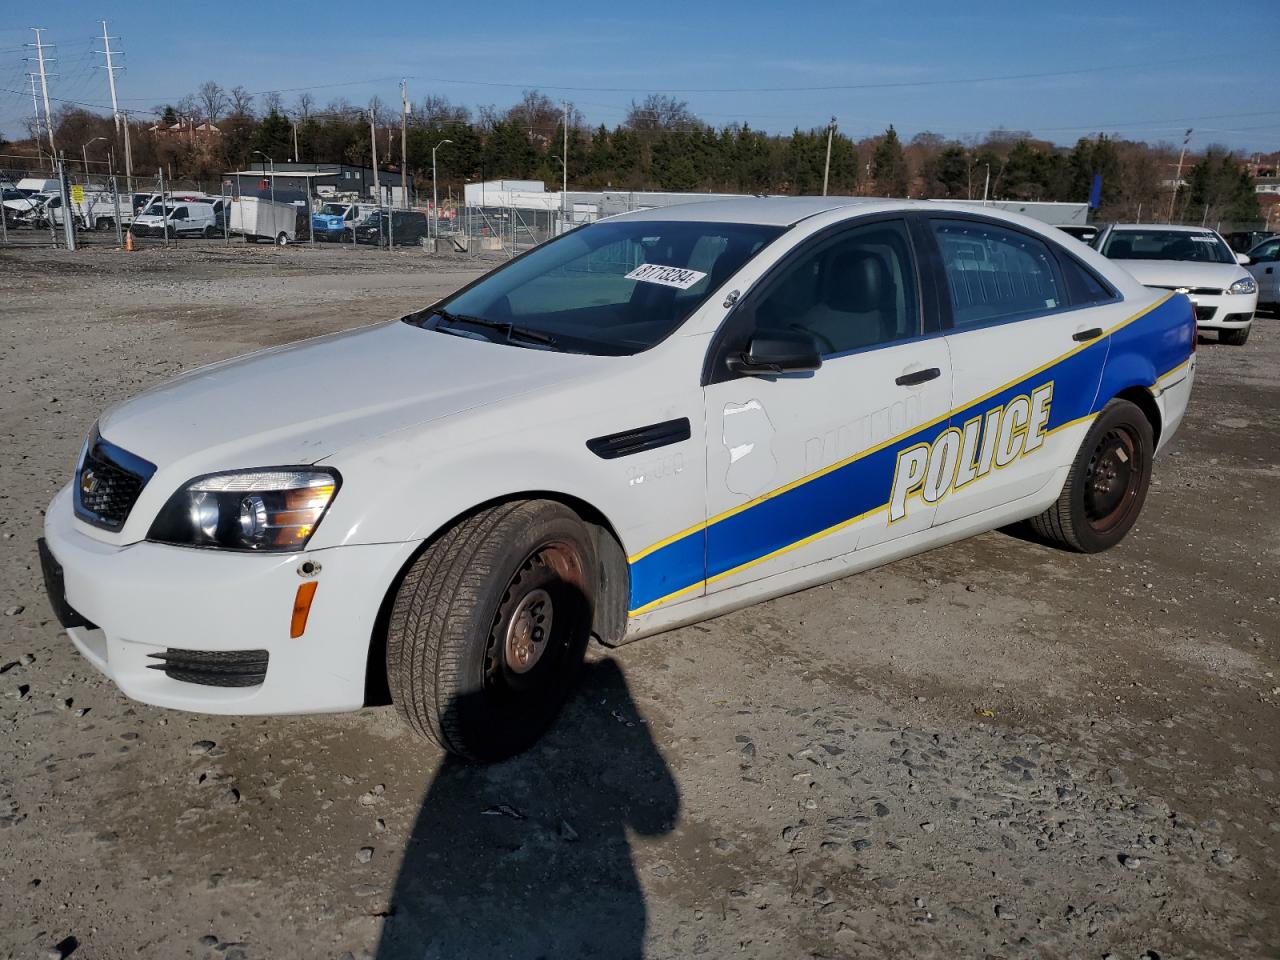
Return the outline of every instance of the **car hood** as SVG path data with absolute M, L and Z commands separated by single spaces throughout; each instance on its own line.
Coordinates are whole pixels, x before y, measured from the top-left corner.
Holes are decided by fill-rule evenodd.
M 600 358 L 516 347 L 426 330 L 400 322 L 390 322 L 280 347 L 195 369 L 118 405 L 100 419 L 98 428 L 106 439 L 163 467 L 180 463 L 193 475 L 216 470 L 258 466 L 314 463 L 352 445 L 550 385 L 558 385 L 594 370 Z
M 1242 266 L 1232 263 L 1207 263 L 1191 261 L 1144 260 L 1118 260 L 1113 262 L 1122 267 L 1144 285 L 1166 287 L 1211 287 L 1225 289 L 1237 280 L 1248 275 Z

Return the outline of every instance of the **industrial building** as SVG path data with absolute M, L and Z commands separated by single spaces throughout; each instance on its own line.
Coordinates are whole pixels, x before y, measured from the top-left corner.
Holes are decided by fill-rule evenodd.
M 381 195 L 375 198 L 375 171 L 371 168 L 338 163 L 308 163 L 285 161 L 271 163 L 264 160 L 248 169 L 224 174 L 224 187 L 233 195 L 260 195 L 270 189 L 273 172 L 277 192 L 290 191 L 303 193 L 312 198 L 323 198 L 344 194 L 352 194 L 362 199 L 374 199 L 393 206 L 408 206 L 401 194 L 401 173 L 382 170 L 376 172 L 377 188 Z M 410 173 L 407 178 L 409 200 L 415 197 L 414 177 Z

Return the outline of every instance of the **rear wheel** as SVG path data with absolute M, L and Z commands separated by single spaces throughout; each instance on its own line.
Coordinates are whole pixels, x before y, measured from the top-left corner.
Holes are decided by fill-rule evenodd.
M 1154 442 L 1151 424 L 1136 405 L 1128 401 L 1117 399 L 1110 402 L 1094 422 L 1078 452 L 1058 501 L 1046 511 L 1028 521 L 1031 531 L 1044 541 L 1076 552 L 1095 553 L 1108 549 L 1118 543 L 1134 525 L 1144 503 L 1149 485 Z
M 290 242 L 286 233 L 282 231 L 276 236 L 275 243 L 279 246 L 285 246 Z
M 1242 346 L 1248 341 L 1251 325 L 1243 328 L 1231 330 L 1221 330 L 1219 333 L 1220 342 L 1227 345 L 1238 346 Z
M 469 517 L 439 536 L 411 566 L 397 592 L 388 626 L 387 667 L 391 695 L 402 717 L 419 734 L 450 752 L 475 760 L 492 761 L 511 756 L 530 746 L 551 724 L 572 687 L 589 638 L 597 567 L 589 534 L 574 512 L 552 501 L 525 501 L 500 505 Z

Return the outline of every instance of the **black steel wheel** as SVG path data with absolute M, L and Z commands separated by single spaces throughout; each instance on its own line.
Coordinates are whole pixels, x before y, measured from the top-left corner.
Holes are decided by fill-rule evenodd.
M 436 538 L 410 567 L 396 593 L 388 627 L 386 668 L 393 701 L 411 728 L 435 744 L 469 759 L 490 761 L 512 756 L 533 744 L 554 719 L 572 687 L 590 635 L 598 565 L 588 530 L 568 507 L 549 501 L 523 501 L 500 505 L 468 517 Z
M 1047 510 L 1027 522 L 1036 539 L 1073 551 L 1091 553 L 1104 551 L 1121 541 L 1137 521 L 1148 491 L 1155 443 L 1152 424 L 1138 406 L 1126 400 L 1113 399 L 1102 411 L 1092 425 L 1079 449 L 1057 502 Z

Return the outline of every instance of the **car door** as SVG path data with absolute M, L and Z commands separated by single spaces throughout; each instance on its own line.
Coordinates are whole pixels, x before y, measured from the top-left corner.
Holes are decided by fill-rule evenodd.
M 1259 286 L 1259 302 L 1271 304 L 1280 302 L 1280 239 L 1271 239 L 1255 247 L 1250 254 L 1251 261 L 1246 267 L 1254 277 Z
M 805 242 L 775 266 L 729 317 L 713 345 L 704 380 L 707 456 L 706 590 L 712 593 L 929 529 L 934 507 L 919 502 L 890 522 L 889 507 L 895 469 L 900 451 L 945 429 L 951 401 L 951 364 L 943 338 L 936 336 L 934 293 L 921 287 L 916 249 L 904 217 L 863 220 L 827 231 Z M 759 341 L 801 334 L 813 337 L 821 354 L 821 367 L 808 373 L 755 376 L 734 372 L 729 363 Z
M 978 217 L 948 214 L 929 216 L 927 233 L 937 248 L 938 286 L 946 292 L 946 339 L 954 367 L 953 444 L 959 448 L 951 484 L 937 504 L 936 525 L 1006 505 L 1016 514 L 1016 502 L 1041 490 L 1059 467 L 1072 461 L 1096 397 L 1107 352 L 1105 331 L 1124 320 L 1127 308 L 1114 291 L 1065 248 L 1032 232 Z
M 188 210 L 186 206 L 176 207 L 170 216 L 170 228 L 174 235 L 180 235 L 188 231 L 189 227 L 188 220 Z

